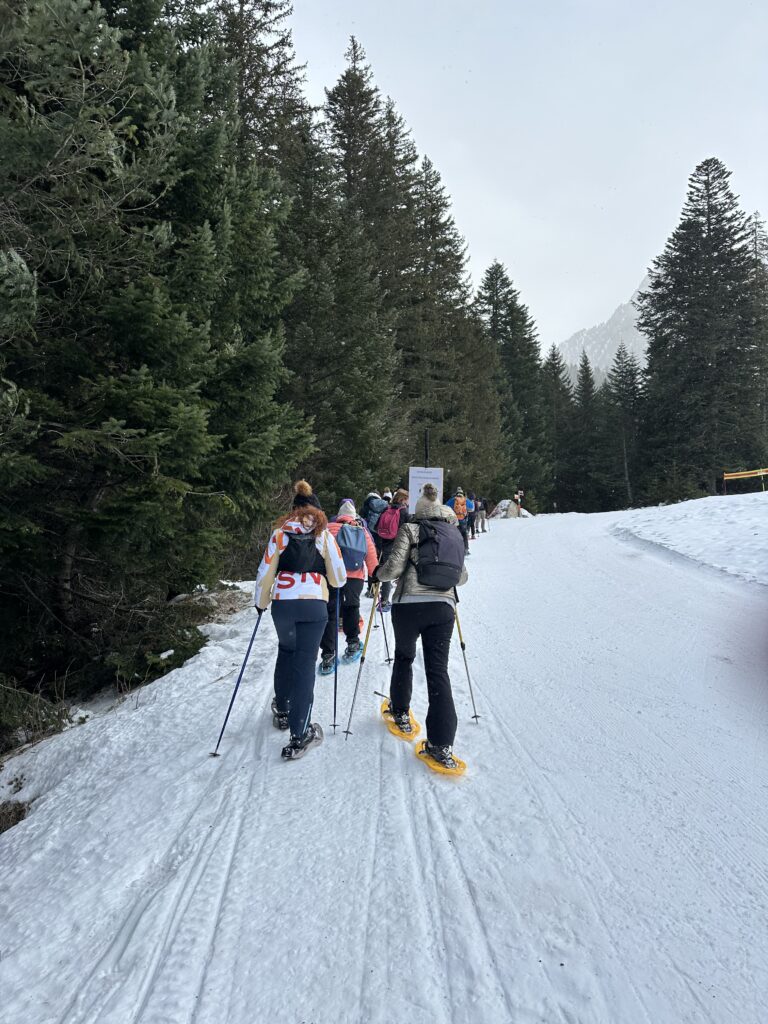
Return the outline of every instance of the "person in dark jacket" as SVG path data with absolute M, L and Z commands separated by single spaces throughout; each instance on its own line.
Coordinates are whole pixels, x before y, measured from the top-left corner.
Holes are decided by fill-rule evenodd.
M 487 527 L 487 501 L 483 498 L 478 498 L 476 502 L 477 528 L 477 533 L 484 533 L 488 532 Z
M 388 509 L 384 511 L 379 519 L 377 526 L 381 532 L 379 536 L 381 547 L 380 562 L 384 563 L 391 552 L 399 529 L 408 521 L 409 517 L 408 509 L 409 495 L 405 489 L 398 489 L 395 493 Z M 391 603 L 390 599 L 393 586 L 391 581 L 382 582 L 381 593 L 381 607 L 383 612 L 391 611 Z M 398 513 L 394 520 L 394 511 Z M 383 536 L 384 532 L 388 536 Z
M 390 713 L 394 722 L 405 733 L 412 731 L 410 708 L 417 641 L 421 637 L 429 703 L 426 721 L 427 739 L 426 754 L 447 768 L 457 767 L 452 752 L 457 723 L 448 668 L 450 646 L 455 620 L 455 594 L 453 589 L 442 591 L 420 584 L 417 572 L 420 525 L 421 521 L 441 521 L 457 527 L 457 519 L 452 509 L 438 502 L 436 487 L 427 483 L 411 520 L 401 527 L 386 562 L 377 569 L 377 578 L 383 582 L 399 579 L 393 600 L 392 617 L 395 636 L 395 655 L 390 687 Z M 467 568 L 462 567 L 459 586 L 467 581 Z
M 377 491 L 371 491 L 366 497 L 360 510 L 361 517 L 366 524 L 373 538 L 378 559 L 381 560 L 381 541 L 376 531 L 378 520 L 383 511 L 388 507 L 390 501 L 384 499 Z M 366 592 L 366 597 L 371 598 L 373 594 L 372 589 L 372 582 L 369 577 L 368 586 Z
M 467 496 L 467 510 L 468 532 L 471 539 L 476 539 L 477 501 L 474 492 L 469 492 Z

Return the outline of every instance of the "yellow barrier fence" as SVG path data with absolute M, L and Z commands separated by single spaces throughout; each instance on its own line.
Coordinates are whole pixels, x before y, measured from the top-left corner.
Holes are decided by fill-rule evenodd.
M 760 477 L 763 491 L 765 490 L 765 477 L 768 476 L 768 468 L 747 471 L 723 472 L 724 488 L 724 493 L 727 493 L 726 481 L 730 480 Z

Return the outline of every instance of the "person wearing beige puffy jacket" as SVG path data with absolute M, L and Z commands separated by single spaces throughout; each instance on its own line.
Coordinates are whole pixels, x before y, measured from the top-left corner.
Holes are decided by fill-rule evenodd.
M 392 618 L 395 636 L 395 655 L 390 687 L 390 713 L 398 728 L 407 733 L 411 731 L 410 708 L 417 641 L 421 637 L 429 703 L 426 721 L 428 755 L 447 767 L 455 766 L 452 751 L 457 721 L 448 669 L 451 638 L 454 626 L 456 597 L 454 589 L 440 590 L 420 584 L 417 571 L 421 522 L 439 522 L 448 524 L 458 531 L 458 521 L 452 509 L 438 502 L 436 488 L 426 483 L 411 520 L 401 527 L 386 562 L 377 569 L 376 577 L 381 581 L 399 580 L 392 602 Z M 459 585 L 463 585 L 468 579 L 466 568 L 462 565 Z M 458 542 L 458 551 L 463 550 L 463 542 Z

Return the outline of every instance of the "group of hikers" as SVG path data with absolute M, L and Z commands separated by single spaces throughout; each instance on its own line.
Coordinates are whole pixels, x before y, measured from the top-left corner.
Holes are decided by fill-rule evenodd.
M 388 704 L 381 712 L 401 737 L 410 739 L 419 728 L 410 711 L 417 641 L 421 638 L 429 703 L 423 756 L 439 770 L 453 771 L 460 765 L 452 751 L 457 724 L 448 666 L 458 596 L 455 588 L 468 580 L 464 562 L 472 539 L 487 531 L 488 502 L 460 489 L 443 505 L 433 484 L 425 484 L 410 516 L 408 491 L 370 491 L 358 513 L 352 498 L 344 498 L 330 522 L 310 484 L 302 479 L 295 484 L 292 509 L 276 521 L 257 573 L 254 603 L 260 614 L 270 605 L 279 645 L 274 675 L 273 722 L 277 728 L 290 730 L 290 741 L 282 750 L 282 758 L 295 760 L 324 738 L 320 726 L 311 722 L 317 658 L 320 651 L 319 675 L 329 675 L 341 664 L 350 664 L 362 657 L 360 603 L 367 577 L 367 596 L 378 602 L 381 613 L 390 612 L 396 641 Z M 347 641 L 344 655 L 337 659 L 339 617 Z

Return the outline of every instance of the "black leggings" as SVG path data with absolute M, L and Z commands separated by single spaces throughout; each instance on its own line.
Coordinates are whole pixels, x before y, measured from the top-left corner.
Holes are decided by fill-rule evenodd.
M 410 707 L 412 692 L 412 667 L 416 652 L 417 641 L 421 636 L 429 702 L 426 720 L 427 737 L 430 743 L 440 746 L 452 745 L 455 737 L 457 721 L 448 669 L 450 643 L 455 621 L 455 609 L 446 602 L 430 602 L 393 604 L 392 617 L 395 636 L 395 655 L 390 688 L 390 698 L 394 711 L 404 711 Z
M 311 599 L 272 601 L 272 617 L 278 637 L 278 652 L 274 676 L 274 687 L 277 706 L 280 711 L 288 710 L 291 735 L 303 736 L 309 723 L 313 704 L 316 660 L 321 637 L 327 621 L 327 607 L 324 601 Z
M 469 523 L 467 519 L 459 521 L 458 527 L 464 541 L 465 551 L 469 551 Z
M 363 579 L 348 578 L 346 583 L 339 593 L 341 617 L 345 635 L 348 642 L 359 639 L 359 629 L 360 599 L 364 583 Z M 323 635 L 321 646 L 323 656 L 328 658 L 332 657 L 336 649 L 337 620 L 336 615 L 336 588 L 329 587 L 330 597 L 328 603 L 328 622 Z

